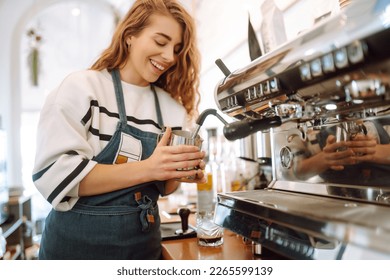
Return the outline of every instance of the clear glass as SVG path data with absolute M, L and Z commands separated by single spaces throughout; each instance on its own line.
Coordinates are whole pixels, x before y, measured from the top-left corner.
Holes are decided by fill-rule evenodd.
M 214 212 L 198 212 L 196 217 L 197 233 L 198 244 L 201 246 L 214 247 L 219 246 L 223 244 L 223 233 L 224 229 L 218 225 L 214 223 Z

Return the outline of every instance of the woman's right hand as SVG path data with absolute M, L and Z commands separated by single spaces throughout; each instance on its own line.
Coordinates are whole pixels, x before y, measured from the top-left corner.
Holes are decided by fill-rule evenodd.
M 179 179 L 194 176 L 199 172 L 203 172 L 196 167 L 201 166 L 202 161 L 205 155 L 205 153 L 195 146 L 186 145 L 170 146 L 168 145 L 172 130 L 168 127 L 157 145 L 155 150 L 149 158 L 145 160 L 147 167 L 150 171 L 151 179 L 153 180 L 164 181 L 172 179 Z M 191 170 L 179 170 L 182 169 L 186 169 L 188 168 L 194 168 Z

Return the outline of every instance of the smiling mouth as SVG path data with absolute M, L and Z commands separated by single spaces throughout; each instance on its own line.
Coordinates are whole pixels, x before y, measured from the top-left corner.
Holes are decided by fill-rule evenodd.
M 156 68 L 161 71 L 164 71 L 165 69 L 165 67 L 155 61 L 151 59 L 150 61 L 152 65 Z

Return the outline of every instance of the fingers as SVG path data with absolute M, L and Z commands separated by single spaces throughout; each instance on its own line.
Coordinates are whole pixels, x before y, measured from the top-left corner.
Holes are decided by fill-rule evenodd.
M 345 150 L 347 147 L 348 146 L 346 141 L 342 141 L 336 142 L 336 140 L 335 136 L 331 135 L 329 135 L 327 139 L 326 144 L 323 150 L 324 152 L 331 153 L 342 150 Z
M 348 148 L 347 142 L 343 141 L 335 143 L 329 144 L 327 144 L 323 149 L 323 151 L 328 154 L 332 154 L 335 158 L 339 158 L 353 155 L 353 150 Z
M 330 166 L 330 169 L 337 171 L 341 171 L 344 170 L 344 166 L 342 165 L 337 165 L 333 166 Z
M 376 140 L 370 139 L 371 140 L 360 139 L 362 140 L 358 140 L 348 141 L 347 143 L 348 147 L 354 148 L 367 147 L 367 148 L 374 147 L 377 145 Z
M 357 134 L 357 135 L 353 137 L 352 142 L 359 141 L 374 141 L 376 142 L 375 138 L 369 135 L 365 135 Z
M 166 127 L 166 129 L 163 135 L 157 145 L 158 146 L 167 146 L 169 143 L 169 138 L 170 140 L 172 130 L 171 127 Z
M 187 145 L 178 145 L 174 146 L 170 146 L 170 152 L 173 154 L 178 154 L 195 153 L 195 158 L 204 157 L 204 152 L 200 151 L 198 147 L 197 146 Z
M 377 144 L 375 140 L 371 139 L 367 140 L 362 138 L 359 140 L 348 141 L 348 147 L 349 147 L 353 150 L 355 154 L 360 155 L 371 155 L 375 153 L 375 148 Z
M 199 165 L 199 167 L 198 165 L 199 169 L 204 170 L 206 165 L 204 161 L 202 160 Z
M 352 149 L 354 153 L 358 156 L 368 155 L 372 155 L 375 154 L 375 149 L 374 147 L 370 148 L 362 147 L 364 148 L 354 148 Z
M 328 145 L 332 144 L 336 142 L 336 137 L 333 135 L 329 135 L 327 138 L 326 143 L 327 141 L 327 145 Z
M 188 166 L 183 165 L 175 168 L 183 167 L 182 168 L 190 167 L 194 164 L 197 166 L 204 157 L 206 152 L 202 151 L 198 151 L 200 150 L 195 146 L 181 145 L 179 146 L 171 146 L 166 148 L 169 157 L 169 161 L 173 163 L 181 163 L 185 164 L 186 161 L 188 164 Z
M 185 176 L 184 176 L 187 171 L 179 171 L 181 176 L 182 177 L 178 177 L 177 181 L 191 183 L 206 183 L 207 181 L 207 179 L 204 173 L 201 169 L 196 169 L 198 170 L 192 170 L 190 173 L 193 175 Z
M 206 179 L 204 173 L 205 165 L 206 165 L 204 161 L 200 159 L 196 159 L 198 160 L 194 160 L 185 162 L 179 162 L 172 165 L 173 171 L 171 175 L 174 178 L 179 181 L 184 182 L 200 183 L 204 183 Z
M 201 161 L 200 159 L 196 159 L 194 160 L 171 162 L 166 165 L 166 168 L 170 170 L 183 170 L 198 169 L 199 165 L 200 165 Z
M 156 148 L 156 149 L 152 156 L 148 159 L 154 167 L 155 175 L 158 180 L 165 180 L 183 178 L 190 177 L 194 177 L 199 172 L 200 172 L 197 176 L 198 179 L 204 176 L 200 174 L 205 167 L 205 163 L 202 161 L 205 155 L 205 151 L 199 151 L 198 147 L 192 146 L 185 146 L 181 147 L 177 146 L 161 146 Z
M 349 165 L 356 164 L 356 160 L 354 156 L 355 154 L 353 150 L 349 148 L 346 141 L 342 141 L 336 142 L 336 138 L 331 134 L 327 139 L 327 143 L 323 150 L 324 151 L 325 161 L 327 165 L 330 169 L 340 171 L 344 169 L 344 165 Z
M 342 141 L 336 142 L 336 137 L 332 135 L 329 135 L 326 141 L 326 145 L 323 149 L 324 157 L 326 164 L 330 169 L 339 171 L 344 170 L 346 165 L 354 165 L 364 161 L 370 161 L 374 156 L 376 152 L 376 148 L 377 142 L 373 137 L 367 135 L 363 135 L 357 134 L 352 140 L 346 141 Z

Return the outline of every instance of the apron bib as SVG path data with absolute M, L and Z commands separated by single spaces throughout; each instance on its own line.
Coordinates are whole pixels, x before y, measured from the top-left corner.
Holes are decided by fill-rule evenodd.
M 43 233 L 39 253 L 39 259 L 83 259 L 87 260 L 98 259 L 108 260 L 113 259 L 161 259 L 161 243 L 160 220 L 157 201 L 164 188 L 164 182 L 155 181 L 104 194 L 80 198 L 74 207 L 70 211 L 62 212 L 52 209 L 45 222 L 45 229 Z M 138 161 L 148 158 L 153 152 L 157 143 L 157 134 L 140 130 L 127 124 L 127 117 L 125 109 L 122 86 L 118 70 L 111 71 L 120 118 L 115 132 L 108 144 L 94 159 L 97 163 L 108 164 L 118 164 L 130 161 Z M 159 127 L 163 127 L 162 116 L 156 92 L 152 85 Z

